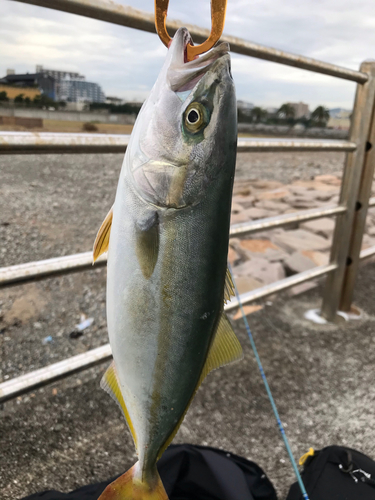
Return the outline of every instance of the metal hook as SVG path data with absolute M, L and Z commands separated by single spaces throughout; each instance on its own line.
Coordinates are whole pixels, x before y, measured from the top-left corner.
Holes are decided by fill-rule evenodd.
M 187 46 L 187 60 L 190 61 L 199 55 L 211 49 L 221 37 L 224 27 L 225 16 L 226 12 L 227 0 L 211 0 L 211 32 L 207 40 L 201 44 L 194 46 L 189 43 Z M 166 22 L 169 0 L 155 0 L 155 22 L 157 33 L 164 44 L 168 47 L 171 40 L 166 27 Z

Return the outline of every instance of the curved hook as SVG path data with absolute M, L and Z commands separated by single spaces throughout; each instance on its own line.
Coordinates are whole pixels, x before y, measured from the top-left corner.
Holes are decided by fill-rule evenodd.
M 199 45 L 194 46 L 189 43 L 187 46 L 187 60 L 189 61 L 212 48 L 221 37 L 224 27 L 225 16 L 226 12 L 227 0 L 211 0 L 211 32 L 206 41 Z M 166 22 L 169 0 L 155 0 L 155 23 L 157 32 L 161 40 L 167 47 L 172 40 L 167 31 Z

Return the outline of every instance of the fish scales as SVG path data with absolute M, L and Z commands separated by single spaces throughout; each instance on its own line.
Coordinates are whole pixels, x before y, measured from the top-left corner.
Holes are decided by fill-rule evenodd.
M 184 63 L 185 53 L 190 36 L 185 28 L 177 31 L 158 79 L 137 119 L 125 157 L 113 208 L 98 234 L 97 241 L 106 241 L 104 249 L 94 248 L 94 257 L 108 248 L 107 293 L 107 316 L 109 337 L 115 366 L 104 381 L 105 388 L 114 395 L 123 409 L 136 445 L 139 462 L 104 491 L 102 499 L 167 499 L 156 470 L 156 461 L 177 429 L 200 383 L 208 371 L 220 365 L 220 350 L 233 350 L 232 359 L 240 357 L 240 347 L 228 336 L 221 347 L 217 339 L 221 332 L 229 232 L 231 198 L 234 174 L 237 138 L 236 125 L 236 102 L 227 44 L 222 44 L 195 61 Z M 210 363 L 210 355 L 214 349 L 215 353 Z

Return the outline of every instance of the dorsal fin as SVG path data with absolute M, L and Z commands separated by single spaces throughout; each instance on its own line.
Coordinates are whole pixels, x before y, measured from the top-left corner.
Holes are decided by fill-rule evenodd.
M 94 243 L 93 250 L 93 263 L 104 253 L 108 251 L 108 248 L 111 228 L 113 215 L 113 207 L 112 207 L 105 218 L 98 232 Z
M 242 348 L 225 313 L 222 311 L 215 335 L 199 380 L 195 390 L 184 412 L 175 428 L 157 455 L 159 459 L 163 453 L 172 441 L 176 434 L 199 387 L 205 378 L 211 371 L 220 367 L 239 360 L 243 359 L 243 353 Z
M 224 303 L 226 303 L 231 300 L 231 296 L 235 296 L 235 290 L 233 280 L 230 272 L 228 268 L 226 270 L 226 275 L 224 287 Z
M 136 448 L 137 446 L 137 440 L 135 432 L 134 427 L 130 418 L 129 413 L 126 407 L 124 399 L 119 385 L 117 373 L 114 361 L 113 361 L 103 376 L 100 383 L 101 388 L 111 396 L 114 400 L 119 405 L 122 410 L 132 435 Z

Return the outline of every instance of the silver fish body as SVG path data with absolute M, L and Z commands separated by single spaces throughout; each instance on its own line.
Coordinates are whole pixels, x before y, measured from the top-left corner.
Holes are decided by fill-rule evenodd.
M 186 29 L 180 29 L 175 35 L 162 71 L 136 122 L 121 172 L 115 200 L 109 242 L 107 280 L 107 314 L 109 337 L 121 393 L 126 407 L 128 422 L 135 440 L 139 461 L 134 474 L 138 481 L 152 484 L 156 461 L 176 431 L 202 378 L 202 373 L 223 312 L 232 189 L 234 175 L 237 139 L 235 90 L 230 70 L 230 59 L 224 43 L 199 60 L 185 63 L 183 57 L 190 37 Z

